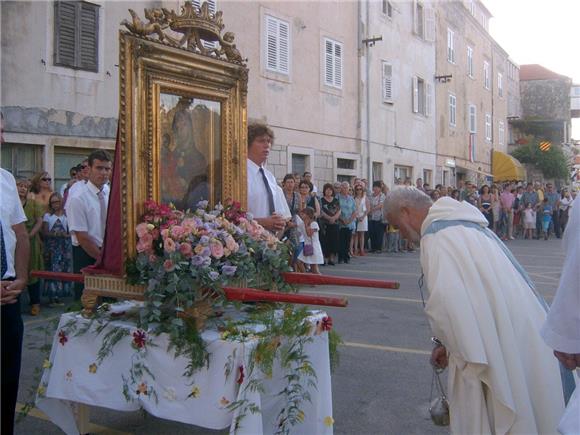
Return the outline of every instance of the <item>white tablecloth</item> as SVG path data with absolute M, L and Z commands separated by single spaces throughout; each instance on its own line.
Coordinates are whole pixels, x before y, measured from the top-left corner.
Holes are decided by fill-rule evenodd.
M 120 411 L 134 411 L 142 408 L 154 416 L 212 429 L 230 428 L 230 433 L 255 435 L 273 433 L 277 430 L 279 411 L 288 404 L 278 394 L 286 384 L 282 370 L 277 368 L 269 380 L 257 368 L 248 374 L 248 356 L 258 340 L 238 341 L 222 340 L 217 330 L 207 329 L 202 335 L 210 355 L 210 369 L 201 369 L 190 378 L 184 376 L 188 359 L 182 357 L 174 358 L 173 352 L 167 352 L 168 337 L 164 335 L 152 337 L 143 361 L 151 373 L 145 372 L 135 380 L 130 380 L 132 358 L 141 358 L 131 345 L 136 328 L 127 322 L 116 321 L 105 328 L 122 327 L 130 330 L 114 348 L 112 353 L 96 367 L 97 353 L 107 329 L 97 336 L 92 331 L 75 337 L 72 333 L 62 336 L 68 322 L 74 322 L 80 327 L 89 321 L 73 313 L 62 315 L 53 343 L 49 364 L 45 367 L 37 399 L 37 407 L 67 434 L 79 434 L 75 414 L 75 403 L 98 406 Z M 313 336 L 313 340 L 305 348 L 316 374 L 316 388 L 309 388 L 311 400 L 303 402 L 304 422 L 292 427 L 292 433 L 313 434 L 332 434 L 332 400 L 327 331 Z M 244 398 L 262 409 L 257 413 L 247 412 L 238 429 L 234 427 L 236 413 L 226 409 L 228 404 Z M 260 392 L 244 387 L 255 378 L 263 379 L 265 391 Z M 314 323 L 326 314 L 317 311 L 313 315 Z M 123 393 L 124 383 L 129 400 Z M 228 366 L 232 373 L 226 375 Z

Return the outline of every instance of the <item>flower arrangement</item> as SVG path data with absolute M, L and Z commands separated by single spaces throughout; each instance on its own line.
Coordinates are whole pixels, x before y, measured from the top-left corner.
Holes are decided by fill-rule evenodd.
M 222 290 L 222 286 L 243 286 L 259 288 L 265 284 L 279 291 L 294 291 L 293 287 L 284 282 L 281 273 L 289 270 L 289 252 L 286 246 L 243 211 L 238 202 L 229 202 L 225 206 L 220 204 L 210 211 L 207 201 L 200 202 L 194 211 L 183 212 L 167 205 L 148 200 L 144 205 L 143 221 L 135 227 L 138 239 L 136 247 L 138 254 L 132 266 L 128 269 L 131 282 L 145 285 L 145 308 L 141 317 L 144 329 L 156 324 L 157 333 L 167 332 L 178 354 L 189 354 L 192 358 L 192 371 L 208 362 L 199 333 L 206 318 L 220 311 L 227 302 Z

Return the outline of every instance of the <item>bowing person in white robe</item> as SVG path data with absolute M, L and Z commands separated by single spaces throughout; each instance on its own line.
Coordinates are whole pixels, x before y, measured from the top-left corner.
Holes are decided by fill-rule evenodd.
M 563 244 L 566 255 L 558 288 L 545 324 L 542 328 L 541 333 L 545 341 L 554 351 L 559 360 L 570 370 L 576 370 L 577 375 L 580 371 L 580 202 L 576 202 L 570 212 L 570 218 L 563 237 Z M 563 434 L 580 434 L 580 388 L 577 376 L 576 389 L 558 426 L 558 431 Z
M 398 226 L 405 237 L 421 241 L 421 260 L 426 286 L 429 292 L 425 309 L 434 333 L 445 345 L 444 359 L 449 367 L 448 397 L 450 402 L 451 432 L 457 434 L 554 434 L 559 417 L 564 409 L 562 387 L 558 364 L 538 332 L 546 317 L 545 308 L 533 292 L 527 275 L 499 240 L 487 229 L 488 221 L 476 208 L 465 202 L 458 202 L 448 197 L 441 198 L 433 205 L 428 197 L 416 188 L 402 187 L 392 190 L 385 203 L 385 213 L 389 221 Z

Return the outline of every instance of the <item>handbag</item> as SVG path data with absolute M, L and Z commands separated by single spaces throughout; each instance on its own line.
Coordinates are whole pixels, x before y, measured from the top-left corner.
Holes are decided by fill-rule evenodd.
M 448 426 L 450 422 L 449 404 L 439 375 L 443 370 L 433 367 L 433 375 L 431 388 L 429 412 L 433 423 L 438 426 Z M 434 389 L 437 397 L 433 398 Z
M 303 249 L 303 255 L 306 256 L 310 256 L 314 255 L 314 246 L 311 244 L 306 244 L 305 242 Z

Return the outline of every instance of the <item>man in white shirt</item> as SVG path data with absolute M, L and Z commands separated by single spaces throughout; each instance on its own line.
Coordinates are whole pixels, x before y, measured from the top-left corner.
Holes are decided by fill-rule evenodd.
M 71 192 L 68 200 L 66 209 L 73 248 L 73 269 L 75 273 L 80 273 L 81 269 L 95 263 L 100 255 L 104 237 L 109 196 L 109 187 L 107 183 L 112 167 L 111 159 L 105 150 L 95 150 L 88 157 L 89 171 L 89 178 L 85 184 L 77 183 L 80 187 Z M 80 284 L 75 286 L 75 296 L 78 300 L 82 293 L 83 286 Z
M 247 172 L 248 194 L 248 210 L 253 216 L 255 220 L 265 228 L 273 232 L 282 231 L 291 218 L 291 214 L 283 192 L 272 173 L 265 168 L 266 163 L 274 138 L 272 130 L 264 124 L 250 124 L 248 128 L 248 149 Z
M 23 332 L 23 324 L 21 316 L 19 295 L 26 288 L 28 277 L 29 247 L 29 237 L 24 223 L 26 219 L 18 194 L 14 177 L 4 169 L 0 169 L 0 189 L 2 200 L 0 204 L 0 248 L 1 278 L 0 282 L 1 332 L 1 429 L 2 434 L 12 434 L 14 426 L 14 416 L 18 390 Z

